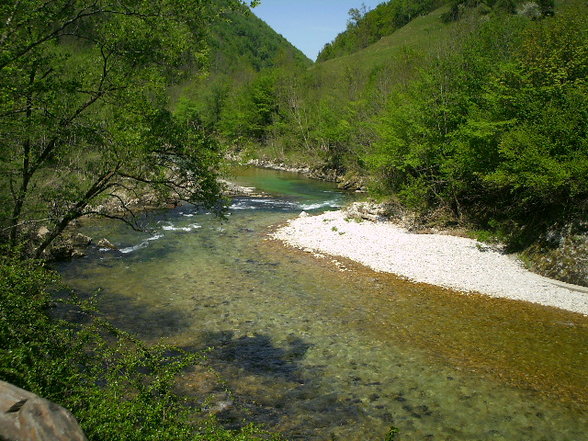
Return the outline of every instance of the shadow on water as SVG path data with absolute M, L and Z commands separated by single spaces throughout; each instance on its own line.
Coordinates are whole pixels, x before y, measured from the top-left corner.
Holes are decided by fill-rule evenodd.
M 239 428 L 245 420 L 268 426 L 278 430 L 289 440 L 303 440 L 320 439 L 324 434 L 324 428 L 348 424 L 364 415 L 359 398 L 334 391 L 327 393 L 319 387 L 324 379 L 324 366 L 309 366 L 303 363 L 306 353 L 313 345 L 294 335 L 290 335 L 282 345 L 274 343 L 271 336 L 258 334 L 237 337 L 233 331 L 221 331 L 201 334 L 203 347 L 192 347 L 188 350 L 201 350 L 208 347 L 207 359 L 210 364 L 221 373 L 221 377 L 230 379 L 228 385 L 233 393 L 234 406 L 228 406 L 217 414 L 218 420 L 228 428 Z M 392 416 L 386 415 L 387 419 L 391 420 Z M 333 434 L 330 439 L 337 439 Z
M 205 347 L 212 347 L 213 351 L 208 356 L 214 360 L 224 364 L 229 363 L 244 373 L 264 377 L 271 382 L 277 378 L 287 381 L 303 383 L 301 372 L 298 362 L 302 359 L 312 345 L 295 336 L 287 340 L 288 346 L 283 348 L 274 345 L 270 336 L 264 335 L 242 336 L 236 338 L 232 331 L 205 333 L 204 340 Z
M 105 290 L 98 294 L 98 304 L 101 314 L 117 327 L 148 341 L 191 334 L 192 343 L 183 348 L 189 351 L 206 353 L 205 365 L 212 367 L 225 381 L 223 386 L 216 383 L 216 377 L 210 380 L 210 392 L 216 397 L 209 408 L 226 428 L 237 429 L 251 422 L 264 425 L 283 434 L 288 440 L 316 440 L 323 439 L 325 428 L 347 425 L 366 416 L 359 396 L 334 389 L 325 393 L 324 386 L 326 365 L 308 365 L 305 361 L 306 353 L 315 345 L 292 333 L 278 342 L 269 334 L 257 333 L 242 335 L 230 330 L 194 333 L 194 320 L 191 309 L 183 310 L 174 306 L 173 302 L 163 302 L 155 307 L 129 295 Z M 225 386 L 230 392 L 230 399 L 223 391 Z M 391 420 L 391 415 L 382 415 L 387 420 Z

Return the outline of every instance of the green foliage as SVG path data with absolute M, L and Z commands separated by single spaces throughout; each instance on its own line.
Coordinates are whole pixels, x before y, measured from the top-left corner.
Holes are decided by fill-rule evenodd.
M 555 12 L 555 1 L 553 0 L 538 0 L 538 4 L 542 15 L 545 16 L 553 16 Z
M 399 431 L 396 427 L 392 427 L 386 436 L 384 440 L 385 441 L 396 441 L 398 438 Z
M 145 186 L 180 194 L 183 199 L 214 203 L 219 193 L 214 170 L 219 159 L 216 144 L 195 128 L 185 125 L 167 111 L 167 87 L 184 75 L 202 66 L 206 56 L 204 33 L 217 12 L 205 1 L 158 0 L 153 2 L 118 1 L 106 2 L 59 0 L 40 7 L 33 2 L 10 1 L 2 6 L 0 20 L 0 136 L 2 140 L 0 199 L 6 204 L 0 214 L 1 238 L 15 246 L 43 224 L 51 231 L 43 240 L 29 243 L 28 251 L 38 257 L 72 220 L 92 211 L 91 207 L 114 192 L 145 191 Z
M 207 40 L 210 47 L 210 73 L 205 77 L 195 75 L 171 90 L 172 108 L 184 106 L 187 101 L 197 113 L 203 129 L 207 132 L 232 144 L 237 144 L 243 141 L 255 141 L 264 140 L 269 134 L 272 124 L 280 124 L 280 118 L 273 118 L 272 112 L 276 111 L 274 94 L 279 93 L 279 86 L 273 86 L 268 78 L 274 75 L 271 71 L 282 70 L 290 72 L 303 70 L 311 64 L 310 60 L 264 22 L 255 16 L 246 6 L 236 8 L 226 9 L 212 27 Z M 219 6 L 228 3 L 224 0 L 215 0 Z M 258 75 L 266 79 L 256 79 Z
M 278 66 L 282 57 L 292 57 L 296 63 L 302 66 L 309 66 L 310 62 L 303 53 L 293 46 L 283 37 L 270 28 L 267 24 L 250 12 L 246 6 L 237 9 L 233 8 L 224 13 L 221 20 L 217 20 L 212 28 L 209 43 L 211 51 L 211 70 L 213 74 L 221 73 L 237 75 L 243 69 L 257 71 Z M 224 0 L 216 0 L 218 4 L 228 3 Z
M 510 231 L 513 243 L 521 244 L 534 238 L 549 225 L 571 216 L 585 216 L 584 202 L 588 196 L 588 151 L 587 147 L 588 91 L 586 85 L 588 74 L 588 25 L 581 14 L 534 22 L 517 17 L 492 19 L 464 44 L 463 49 L 439 60 L 433 69 L 422 73 L 407 91 L 399 91 L 391 95 L 388 109 L 380 118 L 378 125 L 379 138 L 374 153 L 367 158 L 370 164 L 406 204 L 422 210 L 428 210 L 439 205 L 449 207 L 458 218 L 464 215 L 487 228 Z
M 196 420 L 199 410 L 172 390 L 179 374 L 202 360 L 200 355 L 161 345 L 148 347 L 127 334 L 116 329 L 97 317 L 87 304 L 62 295 L 60 300 L 53 299 L 51 293 L 60 286 L 57 276 L 41 267 L 35 261 L 24 261 L 9 257 L 4 253 L 0 259 L 0 378 L 38 394 L 71 410 L 78 420 L 89 439 L 102 441 L 188 440 L 217 441 L 271 439 L 269 435 L 250 426 L 238 431 L 225 430 L 212 420 L 201 417 Z M 55 318 L 56 314 L 76 317 L 76 323 Z
M 588 195 L 588 185 L 586 181 L 588 174 L 588 135 L 586 119 L 588 114 L 588 88 L 586 82 L 588 75 L 588 27 L 585 18 L 578 17 L 539 23 L 528 31 L 521 47 L 517 52 L 513 63 L 505 66 L 496 75 L 490 84 L 491 110 L 495 119 L 517 121 L 510 130 L 505 131 L 499 143 L 500 163 L 494 172 L 487 176 L 488 182 L 516 193 L 520 199 L 520 210 L 529 210 L 538 204 L 549 206 L 573 206 Z
M 220 128 L 225 137 L 236 139 L 245 137 L 260 142 L 265 139 L 270 126 L 278 116 L 278 109 L 275 72 L 271 70 L 264 70 L 234 96 L 230 100 L 221 113 Z

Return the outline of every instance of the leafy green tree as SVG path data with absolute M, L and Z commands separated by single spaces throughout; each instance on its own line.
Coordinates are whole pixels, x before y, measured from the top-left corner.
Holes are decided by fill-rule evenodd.
M 389 106 L 379 119 L 377 127 L 380 136 L 373 153 L 366 160 L 379 171 L 389 190 L 397 193 L 405 203 L 422 210 L 430 210 L 440 206 L 449 207 L 458 217 L 463 215 L 484 227 L 496 228 L 509 235 L 513 245 L 522 246 L 533 240 L 550 225 L 586 215 L 588 163 L 587 135 L 588 93 L 585 80 L 588 76 L 588 27 L 583 16 L 579 14 L 534 21 L 519 17 L 496 17 L 488 21 L 454 53 L 439 59 L 405 90 L 397 90 L 391 96 Z
M 518 218 L 538 215 L 540 222 L 548 222 L 561 217 L 582 213 L 582 203 L 588 196 L 588 186 L 586 178 L 588 174 L 588 88 L 586 82 L 588 75 L 588 27 L 585 17 L 577 16 L 539 22 L 527 32 L 512 64 L 504 65 L 489 84 L 489 107 L 495 120 L 509 122 L 498 143 L 500 162 L 494 171 L 485 177 L 489 183 L 509 191 L 512 196 L 509 214 Z
M 199 68 L 205 59 L 204 34 L 217 12 L 211 3 L 203 0 L 112 1 L 66 0 L 39 3 L 7 0 L 0 7 L 0 135 L 2 142 L 0 157 L 2 209 L 0 213 L 0 234 L 14 247 L 42 225 L 50 230 L 43 238 L 30 242 L 29 252 L 39 257 L 57 236 L 76 218 L 96 211 L 92 208 L 108 197 L 121 199 L 122 194 L 132 195 L 150 186 L 162 194 L 169 192 L 189 201 L 203 200 L 212 204 L 219 192 L 214 171 L 218 158 L 217 146 L 198 130 L 190 128 L 167 110 L 167 86 L 180 78 L 181 74 Z
M 268 132 L 275 119 L 279 117 L 279 107 L 276 88 L 277 75 L 275 71 L 269 69 L 261 72 L 249 83 L 239 90 L 236 93 L 224 108 L 220 124 L 223 134 L 231 139 L 236 140 L 242 137 L 258 142 L 265 140 Z

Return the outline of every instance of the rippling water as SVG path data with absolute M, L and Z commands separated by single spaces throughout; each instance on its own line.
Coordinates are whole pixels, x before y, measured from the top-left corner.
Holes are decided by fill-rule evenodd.
M 210 405 L 226 425 L 238 427 L 244 419 L 260 422 L 294 440 L 382 441 L 392 424 L 400 429 L 399 440 L 588 440 L 587 404 L 588 320 L 581 316 L 544 307 L 477 296 L 465 296 L 427 286 L 407 283 L 340 260 L 337 267 L 330 258 L 319 259 L 266 239 L 268 228 L 295 216 L 303 209 L 317 212 L 341 205 L 347 199 L 329 184 L 306 180 L 291 174 L 248 169 L 238 171 L 241 185 L 253 185 L 276 196 L 269 198 L 235 198 L 226 222 L 191 206 L 147 214 L 148 233 L 136 233 L 115 222 L 89 221 L 84 230 L 96 239 L 105 237 L 118 246 L 120 251 L 95 249 L 87 258 L 60 266 L 65 279 L 79 290 L 90 293 L 100 288 L 100 309 L 117 324 L 149 341 L 160 339 L 192 349 L 209 348 L 208 361 L 227 382 L 223 382 L 204 370 L 186 374 L 183 382 L 186 392 L 211 394 Z M 340 272 L 339 267 L 351 267 L 353 271 Z

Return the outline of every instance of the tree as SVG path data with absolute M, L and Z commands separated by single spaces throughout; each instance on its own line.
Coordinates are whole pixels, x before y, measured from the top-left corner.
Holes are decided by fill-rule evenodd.
M 219 157 L 215 144 L 198 131 L 198 127 L 171 114 L 166 108 L 167 86 L 186 73 L 202 67 L 205 57 L 204 37 L 208 26 L 218 12 L 207 0 L 157 0 L 58 0 L 50 2 L 26 2 L 7 0 L 0 7 L 0 136 L 1 142 L 0 171 L 3 178 L 0 184 L 0 234 L 13 248 L 43 224 L 50 231 L 41 239 L 31 242 L 27 251 L 38 257 L 73 220 L 95 211 L 92 207 L 107 197 L 121 200 L 121 209 L 127 209 L 120 194 L 141 192 L 147 186 L 160 192 L 169 191 L 188 201 L 202 200 L 212 204 L 220 192 L 214 170 Z
M 252 81 L 245 85 L 233 95 L 223 110 L 220 124 L 223 135 L 233 140 L 245 137 L 258 142 L 265 140 L 267 133 L 278 114 L 279 109 L 276 91 L 277 72 L 271 68 L 259 73 Z
M 503 66 L 494 78 L 488 82 L 488 107 L 495 121 L 513 121 L 502 134 L 499 143 L 500 162 L 494 171 L 485 177 L 488 183 L 508 191 L 512 197 L 509 204 L 511 216 L 528 217 L 532 214 L 542 222 L 550 221 L 554 217 L 572 216 L 578 214 L 585 217 L 586 211 L 584 202 L 588 196 L 588 148 L 588 123 L 588 89 L 586 83 L 588 72 L 588 30 L 586 18 L 579 15 L 575 17 L 559 17 L 537 23 L 525 33 L 520 49 L 516 52 L 514 62 Z

